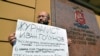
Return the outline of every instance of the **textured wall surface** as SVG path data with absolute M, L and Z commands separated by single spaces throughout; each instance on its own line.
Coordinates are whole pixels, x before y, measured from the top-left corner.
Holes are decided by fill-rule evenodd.
M 51 15 L 52 17 L 52 25 L 53 25 L 64 28 L 67 30 L 68 34 L 68 38 L 71 38 L 72 39 L 72 43 L 69 47 L 69 50 L 70 56 L 100 56 L 100 50 L 99 46 L 100 48 L 100 42 L 99 44 L 100 40 L 100 32 L 96 19 L 95 14 L 90 10 L 79 5 L 69 2 L 65 0 L 54 0 L 56 1 L 52 1 L 52 11 L 51 9 L 52 13 Z

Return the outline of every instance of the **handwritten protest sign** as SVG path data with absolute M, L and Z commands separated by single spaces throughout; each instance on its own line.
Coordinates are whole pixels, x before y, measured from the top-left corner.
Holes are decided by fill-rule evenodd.
M 12 56 L 69 56 L 68 51 L 68 45 L 66 31 L 65 29 L 60 28 L 52 26 L 44 25 L 31 22 L 24 21 L 22 20 L 18 20 L 16 30 L 16 36 L 15 34 L 16 38 L 16 43 L 13 47 L 13 51 Z

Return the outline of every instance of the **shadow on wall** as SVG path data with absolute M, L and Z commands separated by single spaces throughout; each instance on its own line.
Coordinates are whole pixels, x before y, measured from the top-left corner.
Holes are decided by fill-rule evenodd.
M 98 0 L 68 0 L 74 2 L 81 5 L 93 10 L 95 13 L 100 15 L 100 1 Z

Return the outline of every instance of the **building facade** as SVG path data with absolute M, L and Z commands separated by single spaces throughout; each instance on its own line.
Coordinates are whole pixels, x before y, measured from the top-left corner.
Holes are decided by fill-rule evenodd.
M 46 11 L 50 13 L 51 19 L 50 23 L 51 25 L 67 29 L 68 31 L 68 38 L 70 38 L 74 41 L 73 42 L 69 48 L 69 50 L 70 56 L 100 56 L 100 47 L 99 49 L 100 45 L 99 46 L 100 38 L 99 34 L 100 26 L 100 16 L 96 14 L 91 10 L 79 5 L 69 1 L 65 0 L 1 0 L 0 3 L 0 55 L 3 56 L 11 56 L 12 54 L 12 47 L 9 43 L 8 38 L 9 34 L 10 34 L 16 30 L 16 25 L 17 19 L 20 19 L 33 22 L 37 22 L 37 14 L 41 11 Z M 78 21 L 79 18 L 83 18 L 83 21 L 82 22 Z M 86 35 L 87 36 L 84 36 L 81 38 L 82 35 Z M 86 26 L 81 26 L 80 24 L 84 25 Z M 86 44 L 86 43 L 90 43 L 91 44 Z M 77 36 L 81 35 L 80 37 Z M 86 38 L 84 37 L 89 36 Z M 79 24 L 76 23 L 78 22 Z M 79 27 L 84 27 L 82 28 Z M 78 10 L 80 11 L 77 11 Z M 71 31 L 72 30 L 74 31 Z M 83 34 L 84 33 L 86 34 Z M 93 38 L 90 38 L 91 37 Z M 84 38 L 86 39 L 83 39 Z

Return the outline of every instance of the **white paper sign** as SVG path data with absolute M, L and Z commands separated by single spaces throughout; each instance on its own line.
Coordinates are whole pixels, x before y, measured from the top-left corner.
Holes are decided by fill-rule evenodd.
M 64 29 L 52 26 L 44 25 L 31 22 L 20 20 L 18 20 L 17 25 L 16 32 L 16 36 L 15 34 L 16 38 L 16 43 L 13 47 L 13 51 L 12 56 L 69 56 L 68 49 L 68 43 L 67 39 L 66 30 Z

